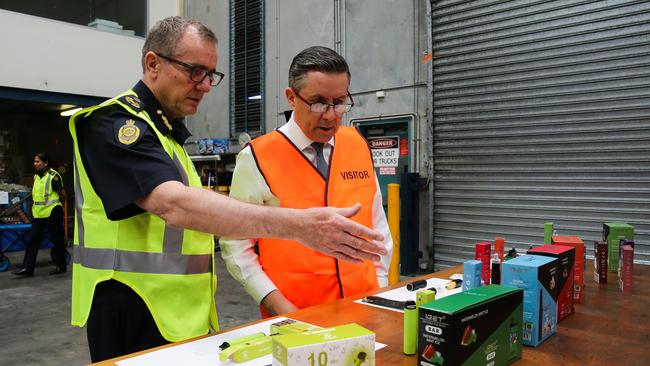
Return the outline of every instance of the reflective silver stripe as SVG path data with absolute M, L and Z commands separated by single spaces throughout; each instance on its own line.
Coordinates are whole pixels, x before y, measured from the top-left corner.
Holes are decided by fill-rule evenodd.
M 39 206 L 44 206 L 52 204 L 60 203 L 60 200 L 56 199 L 57 200 L 41 201 L 34 201 L 33 204 Z
M 73 149 L 73 156 L 75 163 L 74 169 L 75 175 L 75 214 L 77 229 L 78 236 L 79 246 L 84 247 L 85 237 L 84 225 L 82 215 L 83 202 L 84 202 L 83 192 L 81 188 L 79 172 L 79 167 L 76 166 L 76 153 Z M 76 252 L 76 246 L 75 249 Z
M 154 274 L 202 274 L 211 272 L 211 254 L 199 255 L 183 255 L 179 253 L 159 253 L 139 252 L 98 248 L 89 248 L 78 246 L 74 246 L 74 263 L 80 264 L 88 268 L 108 270 L 115 270 L 123 272 L 130 272 Z
M 45 183 L 45 187 L 44 196 L 45 201 L 47 201 L 48 196 L 49 198 L 50 185 L 52 176 L 49 173 L 49 171 L 45 173 L 47 176 Z
M 163 253 L 181 253 L 182 249 L 183 237 L 184 230 L 172 226 L 166 223 L 165 227 L 163 243 Z M 183 184 L 187 186 L 189 185 L 189 180 L 184 168 L 183 167 L 178 157 L 175 152 L 173 156 L 173 161 L 182 177 Z
M 174 151 L 173 160 L 173 161 L 182 177 L 183 184 L 187 186 L 189 186 L 189 179 L 186 172 L 181 163 L 179 158 L 175 152 Z
M 212 258 L 211 254 L 193 255 L 182 255 L 182 247 L 184 230 L 165 224 L 162 253 L 141 252 L 103 248 L 86 248 L 84 242 L 84 233 L 83 220 L 81 216 L 83 204 L 83 197 L 78 169 L 75 169 L 75 183 L 76 197 L 75 206 L 78 228 L 79 244 L 74 246 L 74 262 L 88 268 L 152 274 L 194 274 L 211 273 L 212 267 L 211 262 Z M 178 157 L 174 153 L 173 160 L 181 175 L 184 184 L 189 186 L 189 179 Z

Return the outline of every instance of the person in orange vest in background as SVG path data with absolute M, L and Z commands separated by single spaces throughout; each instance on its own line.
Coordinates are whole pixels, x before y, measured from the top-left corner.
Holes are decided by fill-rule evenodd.
M 393 245 L 382 203 L 381 192 L 375 175 L 371 153 L 366 141 L 354 127 L 341 127 L 342 116 L 355 104 L 348 90 L 350 82 L 349 68 L 344 58 L 329 48 L 316 46 L 305 49 L 294 58 L 289 69 L 289 85 L 285 90 L 285 96 L 293 112 L 289 121 L 278 129 L 254 140 L 239 153 L 233 175 L 230 197 L 255 204 L 293 208 L 333 206 L 347 206 L 360 202 L 363 208 L 352 219 L 383 234 L 385 239 L 382 243 L 387 252 L 379 261 L 349 263 L 315 251 L 295 241 L 261 238 L 257 240 L 259 255 L 255 249 L 255 241 L 235 238 L 220 238 L 221 252 L 230 273 L 261 306 L 263 316 L 272 316 L 357 294 L 388 285 L 388 267 L 390 263 Z
M 29 242 L 27 243 L 22 267 L 15 270 L 11 273 L 18 276 L 29 277 L 33 276 L 37 256 L 43 237 L 46 228 L 54 245 L 53 256 L 57 267 L 48 273 L 52 275 L 65 273 L 67 269 L 66 256 L 67 252 L 65 246 L 63 212 L 62 203 L 66 198 L 62 179 L 60 174 L 55 169 L 51 168 L 51 160 L 47 153 L 37 153 L 34 158 L 33 165 L 36 172 L 34 176 L 34 184 L 32 190 L 32 214 L 33 218 Z

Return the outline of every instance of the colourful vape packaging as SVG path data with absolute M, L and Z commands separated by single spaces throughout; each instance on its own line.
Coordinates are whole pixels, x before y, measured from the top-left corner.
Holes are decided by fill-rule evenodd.
M 621 238 L 629 240 L 634 240 L 634 227 L 625 223 L 603 223 L 603 235 L 602 239 L 607 242 L 608 248 L 608 272 L 617 272 L 619 259 L 619 243 Z
M 573 303 L 582 303 L 584 295 L 584 273 L 586 268 L 585 247 L 583 240 L 577 236 L 552 236 L 552 243 L 555 245 L 571 246 L 575 248 L 575 255 L 573 293 Z
M 620 279 L 621 275 L 621 270 L 622 256 L 621 258 L 622 252 L 622 248 L 627 245 L 627 246 L 631 246 L 634 250 L 634 242 L 635 241 L 622 238 L 619 241 L 619 264 L 617 272 L 617 273 Z
M 596 283 L 601 284 L 606 284 L 607 282 L 608 265 L 607 264 L 608 250 L 606 241 L 594 241 L 594 279 Z
M 506 365 L 521 358 L 522 342 L 523 290 L 515 288 L 495 285 L 487 285 L 448 296 L 420 307 L 419 314 L 418 365 Z
M 404 308 L 403 325 L 403 353 L 406 355 L 413 355 L 417 352 L 418 329 L 418 310 L 415 302 L 408 300 Z
M 416 292 L 416 305 L 417 307 L 435 300 L 436 294 L 436 290 L 424 289 L 426 290 L 420 290 Z
M 463 267 L 463 276 L 462 291 L 465 291 L 476 288 L 481 286 L 482 266 L 482 262 L 478 260 L 469 260 L 464 262 Z
M 512 259 L 503 263 L 502 283 L 503 287 L 510 286 L 524 289 L 523 310 L 523 345 L 536 346 L 556 332 L 557 324 L 557 288 L 558 278 L 556 258 L 534 255 L 524 255 Z
M 491 242 L 480 242 L 475 244 L 475 259 L 481 261 L 482 265 L 482 278 L 483 284 L 490 284 L 490 280 L 491 276 L 490 272 L 491 256 Z
M 553 222 L 547 222 L 545 223 L 544 224 L 544 244 L 551 244 L 552 242 L 552 238 L 554 230 L 554 226 Z
M 558 314 L 557 321 L 558 323 L 570 315 L 574 313 L 573 300 L 574 278 L 575 248 L 561 245 L 544 245 L 528 250 L 528 254 L 532 254 L 557 258 L 558 271 L 557 296 L 557 306 Z
M 621 268 L 621 273 L 619 279 L 619 286 L 620 290 L 624 293 L 629 294 L 633 292 L 633 278 L 634 256 L 634 247 L 628 245 L 624 245 L 621 250 L 621 258 L 620 262 Z
M 344 325 L 299 333 L 284 334 L 271 337 L 272 343 L 273 365 L 289 366 L 298 365 L 352 365 L 375 366 L 375 334 L 369 330 L 354 323 Z

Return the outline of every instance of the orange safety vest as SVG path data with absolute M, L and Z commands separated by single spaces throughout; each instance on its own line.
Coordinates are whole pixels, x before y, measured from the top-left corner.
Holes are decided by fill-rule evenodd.
M 303 153 L 278 130 L 251 141 L 251 148 L 259 168 L 273 194 L 280 199 L 280 207 L 295 208 L 324 207 L 348 207 L 360 202 L 363 208 L 351 219 L 368 227 L 372 227 L 372 210 L 376 187 L 374 169 L 370 151 L 364 138 L 353 127 L 340 127 L 335 136 L 335 146 L 330 154 L 329 177 L 326 181 Z M 367 260 L 360 264 L 354 264 L 336 259 L 307 247 L 298 242 L 277 239 L 261 238 L 259 242 L 259 260 L 265 272 L 287 299 L 300 309 L 379 288 L 374 264 Z

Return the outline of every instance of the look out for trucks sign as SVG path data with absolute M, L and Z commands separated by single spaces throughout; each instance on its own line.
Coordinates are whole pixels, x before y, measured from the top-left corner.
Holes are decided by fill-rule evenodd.
M 398 166 L 399 150 L 399 136 L 383 136 L 381 137 L 372 137 L 367 139 L 371 150 L 374 166 L 379 169 L 381 175 L 388 175 L 395 174 L 396 167 Z

